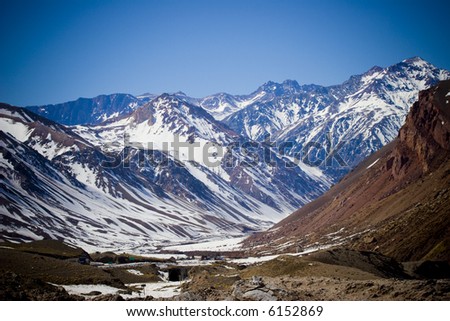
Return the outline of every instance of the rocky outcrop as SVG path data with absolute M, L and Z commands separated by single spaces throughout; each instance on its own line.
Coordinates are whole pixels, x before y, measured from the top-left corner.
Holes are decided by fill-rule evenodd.
M 12 301 L 10 300 L 18 301 L 56 301 L 79 300 L 83 300 L 83 298 L 79 296 L 70 295 L 61 287 L 52 285 L 37 279 L 29 278 L 10 272 L 1 273 L 0 282 L 0 301 Z
M 250 280 L 241 280 L 236 282 L 233 286 L 232 296 L 236 299 L 239 300 L 264 301 L 277 301 L 276 291 L 278 291 L 278 287 L 273 289 L 265 284 L 262 277 L 257 276 L 253 276 Z
M 393 152 L 393 160 L 392 173 L 395 177 L 406 174 L 409 168 L 415 165 L 422 173 L 426 173 L 436 168 L 449 156 L 450 146 L 450 122 L 449 113 L 448 94 L 450 86 L 450 81 L 444 81 L 438 86 L 425 91 L 420 92 L 418 101 L 414 103 L 407 117 L 404 125 L 399 132 L 397 145 Z

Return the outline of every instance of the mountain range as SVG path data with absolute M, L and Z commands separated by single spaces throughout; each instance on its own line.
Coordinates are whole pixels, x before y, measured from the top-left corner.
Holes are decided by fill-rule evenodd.
M 328 247 L 334 246 L 349 247 L 360 250 L 383 253 L 401 262 L 412 261 L 448 261 L 450 257 L 450 204 L 448 200 L 450 196 L 450 81 L 446 80 L 420 93 L 418 101 L 413 104 L 404 124 L 395 139 L 363 161 L 350 173 L 321 197 L 299 209 L 267 231 L 254 235 L 246 240 L 246 247 L 257 253 L 293 252 L 313 246 Z
M 1 168 L 0 211 L 2 239 L 15 241 L 45 238 L 63 239 L 86 248 L 130 248 L 142 251 L 161 247 L 167 244 L 192 242 L 238 236 L 268 228 L 295 210 L 320 196 L 365 158 L 387 144 L 395 138 L 419 92 L 449 77 L 448 71 L 437 68 L 420 58 L 416 57 L 386 68 L 375 67 L 336 86 L 301 85 L 291 80 L 280 83 L 268 82 L 249 95 L 233 95 L 222 93 L 202 98 L 192 98 L 180 92 L 171 94 L 134 96 L 126 94 L 103 95 L 90 99 L 83 98 L 62 104 L 21 108 L 4 104 L 0 106 Z

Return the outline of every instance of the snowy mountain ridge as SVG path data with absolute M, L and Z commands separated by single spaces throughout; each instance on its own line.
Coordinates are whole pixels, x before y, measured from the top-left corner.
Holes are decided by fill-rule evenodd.
M 307 155 L 312 163 L 322 163 L 322 168 L 330 174 L 335 182 L 349 169 L 396 137 L 410 107 L 417 98 L 418 92 L 442 80 L 450 78 L 450 72 L 437 68 L 417 56 L 386 68 L 374 67 L 364 74 L 353 76 L 341 85 L 325 87 L 316 85 L 300 86 L 294 82 L 290 84 L 291 90 L 284 89 L 285 84 L 273 84 L 260 88 L 261 91 L 271 90 L 271 101 L 257 102 L 225 118 L 223 122 L 238 132 L 254 140 L 260 141 L 269 135 L 276 144 L 292 143 L 293 147 L 287 151 L 288 156 Z M 326 157 L 323 146 L 339 146 L 339 152 L 348 167 L 347 169 L 324 166 L 323 161 Z
M 320 184 L 310 178 L 299 166 L 293 165 L 285 168 L 284 163 L 291 163 L 280 155 L 273 155 L 274 166 L 261 162 L 256 166 L 245 166 L 253 160 L 247 154 L 227 149 L 228 143 L 242 138 L 200 108 L 168 95 L 161 95 L 128 115 L 98 126 L 79 126 L 67 128 L 23 109 L 1 104 L 0 117 L 2 125 L 0 145 L 2 186 L 0 193 L 2 204 L 0 209 L 2 238 L 6 240 L 26 240 L 44 238 L 57 238 L 89 248 L 150 250 L 164 245 L 241 236 L 251 231 L 269 227 L 296 208 L 320 195 L 330 184 L 325 180 Z M 228 160 L 211 167 L 201 161 L 202 153 L 194 152 L 194 159 L 182 157 L 155 144 L 149 150 L 147 144 L 157 139 L 161 142 L 176 136 L 184 143 L 195 142 L 214 150 L 214 144 L 223 146 L 224 156 L 213 155 L 211 159 Z M 128 143 L 124 137 L 128 133 Z
M 386 68 L 376 67 L 337 86 L 301 85 L 291 79 L 281 83 L 267 82 L 249 95 L 235 96 L 223 93 L 199 99 L 189 97 L 183 93 L 132 96 L 125 94 L 106 95 L 57 105 L 34 107 L 24 109 L 2 104 L 0 108 L 0 144 L 1 205 L 0 210 L 2 237 L 8 240 L 27 240 L 47 237 L 65 239 L 75 244 L 108 249 L 121 248 L 152 249 L 167 245 L 238 236 L 269 227 L 303 205 L 318 197 L 360 161 L 393 139 L 398 131 L 410 106 L 417 98 L 418 91 L 450 76 L 449 72 L 438 68 L 417 57 Z

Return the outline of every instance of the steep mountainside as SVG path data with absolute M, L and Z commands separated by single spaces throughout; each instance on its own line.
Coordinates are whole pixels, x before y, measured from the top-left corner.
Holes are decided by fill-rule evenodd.
M 0 108 L 0 173 L 1 177 L 0 200 L 1 235 L 3 240 L 25 240 L 45 238 L 64 239 L 68 242 L 90 248 L 125 249 L 146 250 L 169 243 L 191 242 L 244 235 L 250 231 L 269 227 L 297 207 L 320 195 L 330 185 L 325 180 L 320 186 L 320 174 L 314 182 L 301 168 L 278 155 L 273 155 L 274 166 L 263 162 L 253 165 L 254 157 L 238 148 L 228 147 L 228 143 L 242 140 L 238 135 L 216 120 L 201 108 L 184 102 L 168 95 L 161 95 L 130 114 L 99 126 L 68 128 L 41 117 L 27 110 L 2 104 Z M 163 143 L 174 142 L 175 134 L 181 143 L 197 144 L 190 158 L 189 148 L 165 149 Z M 210 162 L 225 160 L 214 167 L 205 161 L 203 150 L 211 152 Z M 258 149 L 257 154 L 260 158 L 264 152 Z M 223 155 L 217 152 L 221 147 Z
M 262 144 L 245 147 L 248 142 L 225 125 L 217 121 L 203 109 L 179 99 L 173 95 L 163 94 L 129 115 L 108 123 L 95 126 L 78 126 L 73 130 L 106 152 L 120 153 L 126 146 L 142 150 L 155 150 L 163 152 L 183 163 L 189 173 L 219 197 L 229 194 L 226 199 L 233 199 L 247 208 L 258 211 L 259 206 L 254 207 L 253 201 L 248 201 L 241 195 L 242 191 L 271 208 L 261 209 L 261 215 L 274 220 L 281 218 L 289 209 L 297 204 L 304 204 L 316 197 L 330 186 L 330 182 L 319 170 L 311 169 L 307 166 L 296 165 L 268 146 L 264 147 Z M 178 149 L 174 148 L 175 140 L 186 146 Z M 265 155 L 270 152 L 271 162 L 265 162 Z M 167 187 L 177 185 L 166 183 Z M 236 190 L 240 191 L 237 195 Z
M 65 125 L 90 124 L 96 124 L 118 116 L 131 113 L 136 107 L 141 105 L 148 101 L 148 96 L 137 98 L 128 94 L 113 94 L 111 95 L 102 95 L 92 98 L 80 98 L 75 101 L 52 105 L 36 106 L 29 106 L 28 109 L 46 118 Z
M 420 93 L 418 102 L 414 103 L 398 136 L 394 141 L 362 162 L 358 167 L 322 196 L 294 213 L 266 232 L 253 236 L 245 242 L 252 251 L 261 252 L 293 251 L 316 244 L 324 246 L 343 245 L 360 249 L 375 250 L 403 261 L 431 259 L 450 259 L 450 81 L 444 81 L 438 85 Z

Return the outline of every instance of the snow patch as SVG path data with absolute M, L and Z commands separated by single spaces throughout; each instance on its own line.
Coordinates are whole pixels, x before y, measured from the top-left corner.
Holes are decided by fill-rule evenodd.
M 1 118 L 0 119 L 0 130 L 9 134 L 21 142 L 25 142 L 29 137 L 31 133 L 31 132 L 30 128 L 21 122 L 16 121 L 12 119 L 3 117 Z
M 379 160 L 379 158 L 377 159 L 371 164 L 366 168 L 368 169 L 374 166 Z
M 169 298 L 174 296 L 180 294 L 180 287 L 183 282 L 158 282 L 156 283 L 146 283 L 126 284 L 131 287 L 139 288 L 139 291 L 134 291 L 130 294 L 122 294 L 119 292 L 121 289 L 106 285 L 100 284 L 59 285 L 55 286 L 62 286 L 69 294 L 83 296 L 86 298 L 92 298 L 99 295 L 87 295 L 93 291 L 97 291 L 104 295 L 111 294 L 113 295 L 118 294 L 126 299 L 152 296 L 155 298 Z
M 132 274 L 140 276 L 144 275 L 141 271 L 133 269 L 130 269 L 126 270 L 127 272 Z
M 236 238 L 233 238 L 222 240 L 205 242 L 193 244 L 175 245 L 163 248 L 166 250 L 175 251 L 230 251 L 235 250 L 240 248 L 242 241 L 247 237 L 240 237 Z

